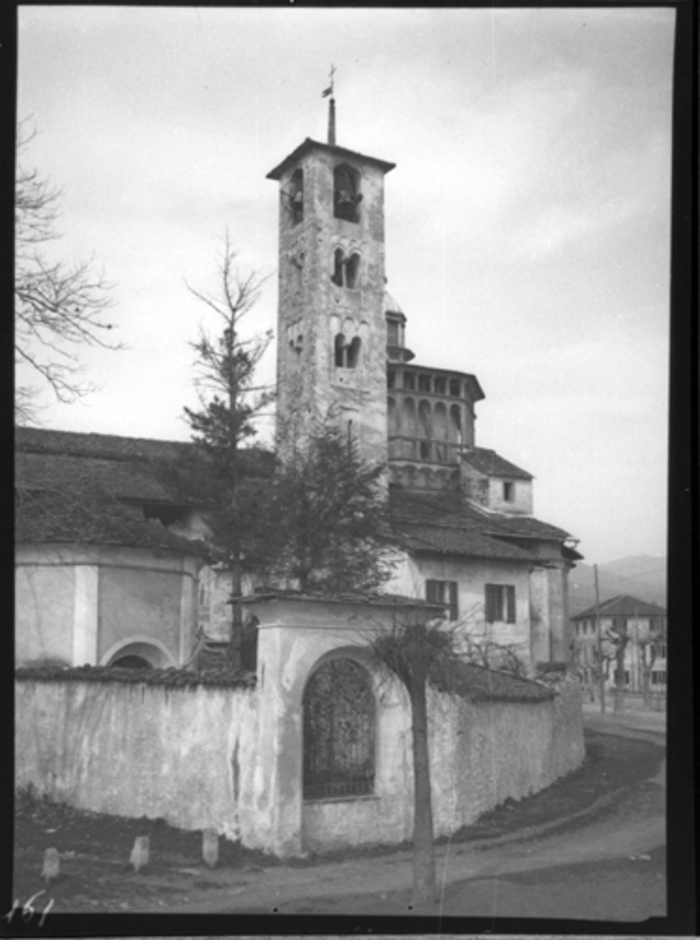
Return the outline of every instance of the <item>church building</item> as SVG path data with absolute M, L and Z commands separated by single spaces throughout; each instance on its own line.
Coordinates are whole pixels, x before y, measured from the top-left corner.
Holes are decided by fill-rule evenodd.
M 278 453 L 304 446 L 317 419 L 335 421 L 364 457 L 384 464 L 396 566 L 383 594 L 325 596 L 247 585 L 243 602 L 255 627 L 255 667 L 214 677 L 203 668 L 198 643 L 229 639 L 231 579 L 207 564 L 201 506 L 177 499 L 153 474 L 154 461 L 182 459 L 184 444 L 22 429 L 18 435 L 17 661 L 16 694 L 17 785 L 77 808 L 137 818 L 160 818 L 186 830 L 212 829 L 247 846 L 286 857 L 363 845 L 400 844 L 413 836 L 415 803 L 412 746 L 413 712 L 399 683 L 388 683 L 372 652 L 372 638 L 402 622 L 447 615 L 472 654 L 454 672 L 451 695 L 431 686 L 427 701 L 431 799 L 435 836 L 450 836 L 500 804 L 536 793 L 579 766 L 585 754 L 579 681 L 561 665 L 569 660 L 567 573 L 579 556 L 568 533 L 533 516 L 532 475 L 475 442 L 475 406 L 485 395 L 473 373 L 418 365 L 406 344 L 406 315 L 386 290 L 384 255 L 384 178 L 394 165 L 336 145 L 333 98 L 328 143 L 307 139 L 268 175 L 279 184 Z
M 307 139 L 267 175 L 279 186 L 279 305 L 277 339 L 277 450 L 280 456 L 304 444 L 316 420 L 334 420 L 367 460 L 384 464 L 397 564 L 385 592 L 441 605 L 481 648 L 508 648 L 533 674 L 538 663 L 571 660 L 566 577 L 579 555 L 568 532 L 533 517 L 533 476 L 490 449 L 476 446 L 475 408 L 485 395 L 474 373 L 420 365 L 406 343 L 407 316 L 386 289 L 384 180 L 395 164 L 336 145 L 332 99 L 327 143 Z M 211 649 L 221 649 L 228 640 L 231 620 L 229 572 L 204 564 L 199 539 L 206 535 L 196 507 L 184 505 L 154 475 L 153 466 L 167 453 L 176 461 L 185 444 L 25 428 L 17 433 L 18 528 L 18 662 L 47 657 L 75 665 L 137 660 L 144 665 L 185 665 L 201 636 Z M 245 590 L 252 593 L 255 577 L 246 578 Z M 89 512 L 85 494 L 91 492 L 95 505 Z
M 533 517 L 533 476 L 493 451 L 475 445 L 475 405 L 485 397 L 476 375 L 462 371 L 418 365 L 406 342 L 407 316 L 386 289 L 384 180 L 395 164 L 336 145 L 334 100 L 330 102 L 328 143 L 307 139 L 267 175 L 279 184 L 279 261 L 277 447 L 280 455 L 303 442 L 314 422 L 327 417 L 338 423 L 366 459 L 386 463 L 392 522 L 402 558 L 388 590 L 448 605 L 450 618 L 463 621 L 489 642 L 507 645 L 527 664 L 569 660 L 567 573 L 579 555 L 568 532 Z

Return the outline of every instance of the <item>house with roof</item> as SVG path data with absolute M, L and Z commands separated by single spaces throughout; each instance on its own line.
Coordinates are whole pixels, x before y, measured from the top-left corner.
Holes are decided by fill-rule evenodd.
M 616 651 L 623 645 L 623 685 L 627 690 L 638 693 L 648 691 L 665 692 L 667 685 L 667 618 L 665 609 L 655 604 L 627 595 L 618 595 L 585 610 L 571 618 L 573 646 L 576 660 L 583 672 L 584 681 L 591 687 L 596 683 L 596 666 L 599 648 L 603 658 L 606 689 L 615 687 L 615 665 Z

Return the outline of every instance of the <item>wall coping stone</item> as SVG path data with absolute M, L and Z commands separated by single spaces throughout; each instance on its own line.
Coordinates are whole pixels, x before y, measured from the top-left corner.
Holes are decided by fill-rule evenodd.
M 225 669 L 209 672 L 204 674 L 171 667 L 164 669 L 153 668 L 135 669 L 113 666 L 94 666 L 64 667 L 56 665 L 29 666 L 15 669 L 16 681 L 58 682 L 97 682 L 106 683 L 113 682 L 137 685 L 148 685 L 183 688 L 193 688 L 199 686 L 226 688 L 255 688 L 256 678 L 253 672 L 241 670 L 235 672 Z

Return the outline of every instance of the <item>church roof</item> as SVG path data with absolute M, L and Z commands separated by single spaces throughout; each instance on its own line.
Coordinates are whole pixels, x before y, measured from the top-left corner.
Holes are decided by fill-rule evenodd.
M 17 427 L 15 431 L 15 447 L 18 452 L 40 454 L 59 454 L 121 460 L 168 458 L 174 458 L 190 446 L 189 442 L 179 442 L 102 434 L 64 431 L 39 428 Z
M 541 558 L 527 542 L 555 541 L 561 543 L 570 536 L 566 531 L 542 522 L 534 518 L 486 512 L 464 500 L 456 492 L 428 492 L 422 493 L 390 487 L 390 509 L 392 529 L 407 550 L 416 553 L 436 553 L 508 561 L 534 561 Z
M 532 480 L 533 476 L 525 470 L 519 468 L 502 457 L 493 450 L 484 448 L 474 447 L 463 450 L 462 461 L 482 473 L 489 476 L 501 476 L 528 480 Z
M 163 547 L 184 550 L 193 543 L 179 537 L 158 522 L 145 519 L 139 505 L 156 504 L 182 507 L 192 502 L 171 490 L 157 471 L 158 461 L 180 460 L 192 449 L 190 443 L 24 428 L 16 429 L 16 479 L 18 492 L 17 535 L 19 542 L 80 541 L 91 543 L 149 545 L 155 541 Z M 534 541 L 564 542 L 569 533 L 531 517 L 489 512 L 470 503 L 453 492 L 412 492 L 391 486 L 390 491 L 391 531 L 401 546 L 410 552 L 517 561 L 535 561 Z M 260 465 L 259 478 L 269 477 L 268 454 L 251 451 L 251 455 Z M 492 466 L 514 467 L 493 452 L 475 448 L 470 453 L 487 454 Z
M 15 522 L 15 541 L 19 544 L 73 544 L 128 547 L 175 551 L 181 554 L 204 555 L 206 551 L 202 543 L 179 536 L 157 521 L 145 519 L 139 509 L 111 498 L 103 492 L 89 491 L 82 488 L 69 489 L 61 488 L 43 492 L 19 490 L 16 501 Z
M 266 175 L 268 179 L 279 180 L 290 165 L 295 163 L 308 152 L 314 149 L 324 151 L 329 154 L 358 160 L 376 166 L 386 174 L 397 165 L 335 145 L 315 141 L 308 137 L 276 167 Z
M 118 499 L 145 502 L 176 502 L 174 496 L 149 468 L 148 464 L 134 460 L 100 458 L 87 455 L 59 454 L 51 453 L 42 454 L 18 452 L 15 457 L 15 467 L 16 479 L 23 489 L 35 491 L 55 490 L 65 488 L 96 487 Z
M 142 507 L 147 503 L 181 507 L 188 502 L 165 485 L 156 469 L 159 461 L 174 461 L 192 446 L 187 443 L 17 427 L 15 435 L 15 539 L 17 543 L 83 544 L 166 549 L 188 554 L 203 554 L 202 542 L 178 535 L 156 520 L 146 518 Z
M 619 595 L 600 603 L 598 610 L 599 616 L 612 617 L 610 616 L 629 617 L 666 616 L 666 610 L 658 605 L 638 599 L 628 595 Z M 574 620 L 590 619 L 596 615 L 596 607 L 595 605 L 570 618 Z

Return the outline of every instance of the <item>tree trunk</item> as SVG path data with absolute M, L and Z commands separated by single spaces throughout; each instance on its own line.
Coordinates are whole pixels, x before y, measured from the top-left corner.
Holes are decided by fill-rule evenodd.
M 425 681 L 416 683 L 410 692 L 412 711 L 412 741 L 414 776 L 414 859 L 413 902 L 414 910 L 428 913 L 434 910 L 436 902 L 436 883 L 429 756 L 426 685 Z
M 624 712 L 625 683 L 624 678 L 624 656 L 626 644 L 622 644 L 618 650 L 616 658 L 615 680 L 614 701 L 613 709 L 615 714 Z

